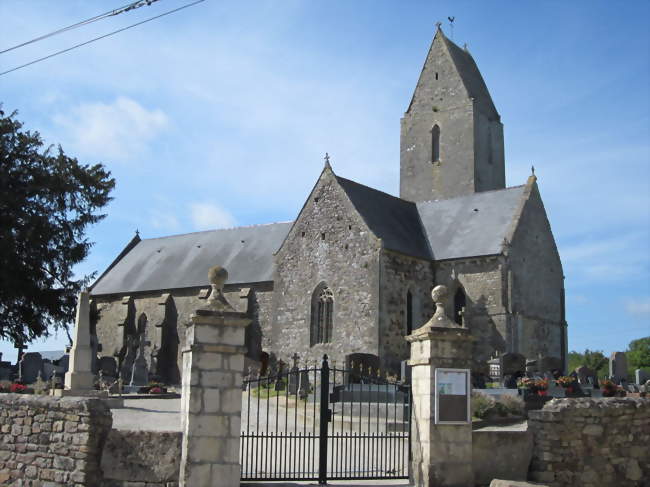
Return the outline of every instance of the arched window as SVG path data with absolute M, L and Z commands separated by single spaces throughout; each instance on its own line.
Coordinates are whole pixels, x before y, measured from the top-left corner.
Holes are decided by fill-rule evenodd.
M 147 321 L 147 317 L 145 313 L 143 313 L 139 316 L 137 326 L 137 333 L 138 335 L 142 335 L 146 333 Z
M 316 287 L 312 295 L 310 335 L 310 345 L 312 346 L 318 343 L 326 343 L 331 342 L 333 325 L 333 293 L 324 281 Z
M 406 331 L 407 335 L 411 334 L 413 330 L 413 299 L 412 294 L 409 289 L 406 298 Z
M 440 160 L 440 128 L 436 123 L 432 129 L 431 133 L 432 135 L 432 162 L 436 162 Z
M 464 291 L 460 285 L 454 296 L 454 320 L 458 325 L 463 325 L 463 317 L 466 310 L 466 296 Z

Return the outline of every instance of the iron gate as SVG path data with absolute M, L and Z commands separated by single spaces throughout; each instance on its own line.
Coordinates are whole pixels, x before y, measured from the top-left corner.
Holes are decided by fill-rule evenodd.
M 241 480 L 318 480 L 320 485 L 330 480 L 408 478 L 410 461 L 410 422 L 411 400 L 410 385 L 381 376 L 379 370 L 369 370 L 355 363 L 345 368 L 330 367 L 326 354 L 321 365 L 299 369 L 294 355 L 294 366 L 288 371 L 282 371 L 282 364 L 275 373 L 266 377 L 249 378 L 244 381 L 244 394 L 242 406 L 241 450 Z

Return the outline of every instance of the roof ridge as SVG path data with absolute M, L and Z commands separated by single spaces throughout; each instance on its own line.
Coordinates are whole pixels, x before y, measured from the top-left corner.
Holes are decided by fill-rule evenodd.
M 290 220 L 286 221 L 274 222 L 268 223 L 247 225 L 223 228 L 218 228 L 214 229 L 191 232 L 182 233 L 178 234 L 168 235 L 158 237 L 144 238 L 140 241 L 148 241 L 165 239 L 190 235 L 208 233 L 220 231 L 228 231 L 266 226 L 292 223 L 294 220 Z
M 525 187 L 527 184 L 522 184 L 520 185 L 512 186 L 508 187 L 489 190 L 483 191 L 462 195 L 455 196 L 450 198 L 446 198 L 429 200 L 418 202 L 418 204 L 423 203 L 428 203 L 453 200 L 462 198 L 466 198 L 469 196 L 475 196 L 484 194 L 489 193 L 493 193 L 497 192 Z
M 336 175 L 335 176 L 337 179 L 346 181 L 371 190 L 402 202 L 411 204 L 415 204 L 414 202 L 404 199 L 386 192 L 363 184 L 356 181 Z

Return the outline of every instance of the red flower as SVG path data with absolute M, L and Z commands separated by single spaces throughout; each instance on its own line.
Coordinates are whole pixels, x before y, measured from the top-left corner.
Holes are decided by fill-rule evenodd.
M 27 388 L 27 387 L 21 384 L 13 383 L 10 387 L 10 392 L 13 393 L 20 393 L 24 392 Z
M 163 392 L 161 388 L 156 386 L 151 388 L 150 387 L 149 392 L 151 394 L 160 394 Z

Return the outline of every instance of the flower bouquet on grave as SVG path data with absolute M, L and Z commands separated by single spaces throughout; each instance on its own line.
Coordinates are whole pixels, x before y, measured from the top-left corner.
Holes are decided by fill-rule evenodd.
M 538 379 L 534 380 L 534 388 L 538 395 L 541 396 L 546 396 L 547 394 L 548 386 L 549 384 L 547 379 Z
M 156 382 L 150 382 L 148 386 L 146 387 L 148 388 L 147 393 L 150 394 L 163 394 L 167 392 L 167 390 L 163 383 Z
M 27 389 L 28 388 L 24 385 L 16 382 L 17 383 L 12 383 L 9 389 L 9 392 L 14 393 L 26 393 Z
M 600 386 L 602 390 L 603 397 L 612 397 L 616 396 L 618 390 L 618 386 L 612 381 L 607 379 L 605 379 L 600 382 Z
M 570 394 L 574 392 L 573 387 L 574 381 L 575 383 L 575 378 L 571 376 L 560 376 L 556 381 L 557 385 L 564 388 L 566 393 Z

